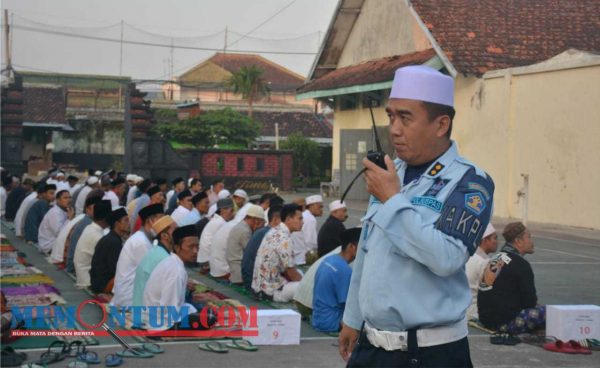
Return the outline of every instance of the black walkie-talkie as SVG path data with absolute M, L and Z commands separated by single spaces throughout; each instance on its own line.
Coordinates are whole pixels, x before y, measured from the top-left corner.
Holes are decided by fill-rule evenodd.
M 375 139 L 376 149 L 378 150 L 369 150 L 367 153 L 367 159 L 374 163 L 383 169 L 387 170 L 384 157 L 385 157 L 379 138 L 372 109 L 372 103 L 373 99 L 369 98 L 369 108 L 371 116 L 372 122 L 372 127 Z M 361 175 L 366 171 L 366 168 L 362 169 L 350 183 L 344 192 L 341 198 L 341 202 L 343 202 L 347 194 L 357 179 Z

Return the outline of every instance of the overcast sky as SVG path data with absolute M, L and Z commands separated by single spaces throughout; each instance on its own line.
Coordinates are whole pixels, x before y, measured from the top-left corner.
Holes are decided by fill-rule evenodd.
M 316 53 L 323 38 L 338 0 L 114 0 L 2 0 L 2 9 L 9 9 L 9 21 L 12 26 L 12 62 L 17 70 L 49 71 L 67 73 L 118 75 L 130 76 L 136 79 L 168 79 L 172 72 L 176 76 L 215 53 L 210 50 L 197 50 L 197 48 L 223 48 L 225 43 L 225 28 L 228 28 L 227 38 L 228 50 L 236 50 Z M 283 54 L 262 54 L 267 58 L 305 76 L 313 63 L 315 55 Z M 121 43 L 109 41 L 121 39 L 121 20 L 125 23 L 123 30 L 123 40 L 163 45 L 175 44 L 176 48 L 125 44 L 121 53 Z M 264 22 L 265 23 L 245 38 L 237 40 Z M 84 36 L 88 38 L 75 38 L 56 33 Z M 2 45 L 3 67 L 5 61 Z

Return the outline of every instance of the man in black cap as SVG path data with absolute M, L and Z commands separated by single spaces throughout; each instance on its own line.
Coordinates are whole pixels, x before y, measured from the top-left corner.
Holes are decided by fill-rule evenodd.
M 141 209 L 139 215 L 142 220 L 142 225 L 141 229 L 128 238 L 122 249 L 118 259 L 113 290 L 114 296 L 110 304 L 117 306 L 132 306 L 134 280 L 136 267 L 147 252 L 151 249 L 154 236 L 152 231 L 152 227 L 155 221 L 164 216 L 163 208 L 162 204 L 154 204 Z
M 17 187 L 11 191 L 8 195 L 6 202 L 6 206 L 5 219 L 9 221 L 13 221 L 20 206 L 23 201 L 29 194 L 33 192 L 34 186 L 34 182 L 31 178 L 27 178 L 23 180 L 22 184 Z
M 56 185 L 52 184 L 46 184 L 43 189 L 39 200 L 33 204 L 29 210 L 25 219 L 25 238 L 28 243 L 38 243 L 38 235 L 39 227 L 44 216 L 50 209 L 50 204 L 55 198 Z
M 206 192 L 200 192 L 192 197 L 192 203 L 193 207 L 191 211 L 178 223 L 179 226 L 183 226 L 187 225 L 196 224 L 208 213 L 209 207 L 209 201 Z
M 170 214 L 177 208 L 177 204 L 178 196 L 185 188 L 185 181 L 182 177 L 178 177 L 172 181 L 173 189 L 167 193 L 166 198 L 167 206 L 166 210 L 166 214 Z
M 338 332 L 341 328 L 341 323 L 343 315 L 352 272 L 352 268 L 348 264 L 354 261 L 360 236 L 361 228 L 352 228 L 345 230 L 341 233 L 342 249 L 341 253 L 327 256 L 320 265 L 316 272 L 314 284 L 312 326 L 317 330 L 327 332 Z
M 188 286 L 188 276 L 184 264 L 195 262 L 197 256 L 199 240 L 194 225 L 190 225 L 178 228 L 173 231 L 173 239 L 174 243 L 173 252 L 165 259 L 160 262 L 152 272 L 147 282 L 144 290 L 143 301 L 143 306 L 175 306 L 178 310 L 184 306 L 188 307 L 188 321 L 172 321 L 166 314 L 167 312 L 165 307 L 164 325 L 159 326 L 152 326 L 152 319 L 146 327 L 151 330 L 159 330 L 171 328 L 186 329 L 190 329 L 194 328 L 194 322 L 198 322 L 197 310 L 190 304 L 184 302 Z M 170 326 L 166 324 L 169 322 L 175 322 L 176 324 Z M 195 326 L 200 329 L 200 324 Z
M 71 196 L 83 185 L 79 184 L 78 185 L 79 178 L 73 175 L 69 175 L 67 178 L 69 189 L 68 189 L 71 195 Z
M 95 293 L 109 293 L 112 291 L 118 258 L 125 240 L 129 235 L 130 231 L 129 226 L 129 220 L 126 212 L 123 207 L 119 207 L 111 212 L 109 219 L 110 231 L 108 234 L 101 238 L 96 247 L 92 260 L 90 273 L 91 283 L 90 289 Z
M 77 277 L 76 286 L 80 288 L 85 288 L 91 285 L 89 272 L 91 268 L 91 264 L 96 246 L 104 234 L 104 230 L 109 226 L 108 220 L 111 214 L 111 202 L 108 200 L 102 200 L 94 205 L 93 222 L 85 228 L 77 244 L 75 251 L 73 260 L 75 271 Z
M 191 201 L 192 195 L 191 191 L 187 189 L 178 194 L 178 199 L 179 205 L 171 215 L 174 221 L 178 223 L 185 217 L 189 214 L 193 207 Z
M 147 206 L 150 202 L 150 198 L 147 193 L 148 189 L 153 185 L 150 179 L 144 179 L 139 185 L 138 183 L 138 188 L 141 194 L 138 198 L 134 199 L 127 207 L 130 219 L 131 230 L 133 230 L 135 224 L 140 210 Z
M 164 195 L 162 191 L 160 189 L 158 185 L 154 185 L 149 188 L 148 189 L 146 193 L 150 198 L 150 202 L 148 206 L 156 204 L 160 204 L 164 206 Z M 134 226 L 133 231 L 133 232 L 137 232 L 141 227 L 142 226 L 142 222 L 141 217 L 138 216 L 138 217 Z

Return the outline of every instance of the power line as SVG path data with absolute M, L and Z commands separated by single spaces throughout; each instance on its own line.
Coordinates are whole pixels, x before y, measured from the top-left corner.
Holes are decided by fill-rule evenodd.
M 292 5 L 292 4 L 296 2 L 296 0 L 292 0 L 292 1 L 264 21 L 254 28 L 235 41 L 226 46 L 229 47 L 235 44 L 249 35 L 256 30 L 261 27 L 275 17 Z
M 12 28 L 39 33 L 47 34 L 51 34 L 69 37 L 85 39 L 115 43 L 119 43 L 146 46 L 182 49 L 190 50 L 209 51 L 221 51 L 221 48 L 208 48 L 188 46 L 156 43 L 137 41 L 131 41 L 95 36 L 89 36 L 65 32 L 51 30 L 19 25 L 13 25 Z M 228 50 L 232 52 L 245 53 L 269 54 L 292 55 L 316 55 L 316 52 L 303 52 L 281 51 L 251 50 Z

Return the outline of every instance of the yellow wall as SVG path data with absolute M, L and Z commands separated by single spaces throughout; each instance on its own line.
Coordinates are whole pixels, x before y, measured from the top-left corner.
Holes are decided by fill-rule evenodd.
M 394 0 L 379 0 L 375 1 L 365 1 L 343 50 L 337 65 L 338 68 L 359 63 L 364 61 L 425 50 L 432 47 L 408 9 L 404 1 Z M 391 25 L 390 29 L 384 29 L 383 25 Z

